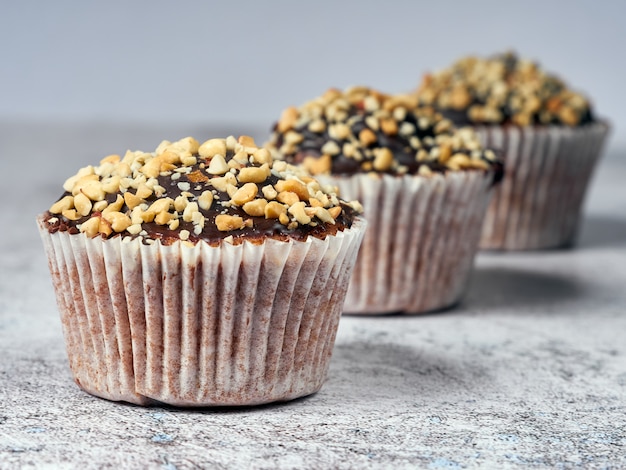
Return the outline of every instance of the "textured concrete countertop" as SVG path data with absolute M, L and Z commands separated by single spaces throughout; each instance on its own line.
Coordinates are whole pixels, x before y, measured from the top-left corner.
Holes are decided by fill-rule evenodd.
M 70 377 L 55 301 L 34 219 L 59 194 L 60 183 L 78 167 L 97 161 L 104 155 L 131 148 L 153 149 L 161 138 L 222 135 L 237 128 L 209 131 L 199 126 L 170 129 L 133 126 L 14 124 L 0 124 L 0 159 L 2 166 L 4 199 L 0 247 L 0 468 L 312 468 L 626 468 L 626 184 L 626 159 L 618 150 L 609 151 L 595 176 L 577 249 L 515 254 L 480 254 L 466 300 L 454 310 L 417 317 L 343 317 L 327 382 L 318 394 L 289 403 L 254 408 L 185 410 L 135 407 L 94 398 L 79 390 Z

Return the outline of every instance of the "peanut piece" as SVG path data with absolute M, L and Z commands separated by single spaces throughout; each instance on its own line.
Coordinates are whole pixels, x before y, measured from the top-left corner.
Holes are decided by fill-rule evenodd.
M 71 191 L 73 196 L 74 195 L 78 194 L 82 188 L 87 184 L 93 181 L 99 181 L 98 175 L 93 174 L 87 175 L 80 177 L 75 176 L 68 179 L 64 184 L 64 190 L 67 186 L 67 191 Z
M 420 165 L 420 166 L 418 170 L 418 175 L 426 177 L 428 177 L 432 176 L 433 172 L 432 171 L 428 166 L 424 165 Z
M 397 122 L 393 119 L 388 118 L 386 119 L 382 119 L 380 123 L 381 125 L 382 132 L 386 134 L 387 135 L 396 135 L 398 132 L 398 127 Z
M 156 157 L 146 163 L 141 167 L 139 171 L 147 177 L 150 178 L 154 178 L 158 177 L 160 173 L 160 169 L 162 161 L 160 158 Z
M 237 139 L 237 141 L 241 146 L 246 147 L 251 147 L 258 148 L 253 138 L 249 136 L 243 135 Z
M 172 144 L 172 147 L 175 149 L 185 150 L 191 154 L 197 153 L 199 148 L 199 142 L 192 137 L 186 137 Z
M 415 125 L 409 122 L 405 121 L 400 126 L 399 130 L 399 134 L 403 135 L 404 136 L 409 136 L 415 133 L 416 129 Z
M 329 127 L 329 136 L 334 139 L 341 140 L 347 139 L 351 132 L 351 131 L 348 125 L 342 123 L 338 123 Z
M 205 210 L 209 210 L 213 202 L 214 197 L 213 196 L 212 192 L 207 190 L 208 191 L 203 191 L 203 192 L 198 198 L 198 204 L 201 209 Z
M 466 168 L 471 166 L 471 162 L 468 156 L 464 154 L 458 153 L 451 157 L 446 161 L 446 166 L 454 170 Z M 441 161 L 441 155 L 440 158 Z
M 277 131 L 283 133 L 294 127 L 295 124 L 298 118 L 299 113 L 296 107 L 288 107 L 283 111 L 279 120 L 277 124 Z
M 88 237 L 92 238 L 99 233 L 100 217 L 93 217 L 81 224 L 80 232 L 85 233 Z
M 236 230 L 241 228 L 245 225 L 243 220 L 241 217 L 224 214 L 216 215 L 215 222 L 218 230 L 223 231 L 229 231 Z
M 223 139 L 210 139 L 206 141 L 199 147 L 198 152 L 200 156 L 206 159 L 210 159 L 217 155 L 226 155 L 227 148 L 226 147 L 226 141 Z
M 273 186 L 268 184 L 262 187 L 262 192 L 266 199 L 271 200 L 275 199 L 276 198 L 278 193 L 277 192 Z
M 99 233 L 104 234 L 107 238 L 112 232 L 111 224 L 105 219 L 103 217 L 99 217 L 98 220 L 99 220 L 99 224 L 98 229 Z
M 226 186 L 226 191 L 228 195 L 228 196 L 232 198 L 235 193 L 237 192 L 238 188 L 235 184 L 229 183 L 227 183 Z M 231 174 L 230 174 L 231 176 L 233 175 Z
M 111 224 L 111 228 L 116 232 L 121 232 L 125 230 L 132 224 L 130 217 L 120 212 L 114 212 L 110 212 L 102 216 Z
M 359 133 L 359 139 L 361 143 L 365 146 L 368 146 L 376 142 L 377 140 L 376 134 L 370 129 L 368 128 L 364 128 L 366 129 L 362 129 Z
M 179 195 L 174 201 L 174 208 L 177 212 L 181 212 L 184 211 L 188 203 L 188 199 L 184 196 L 183 195 Z
M 117 175 L 121 177 L 127 177 L 131 175 L 132 171 L 130 167 L 127 163 L 123 162 L 122 162 L 117 165 L 112 173 L 112 175 Z
M 329 173 L 331 168 L 332 162 L 332 158 L 329 154 L 325 154 L 318 158 L 312 156 L 308 156 L 304 158 L 303 163 L 304 168 L 312 174 L 315 175 Z
M 276 190 L 280 193 L 285 192 L 285 191 L 294 193 L 298 196 L 299 200 L 306 201 L 309 199 L 310 195 L 307 187 L 302 183 L 294 179 L 288 180 L 279 180 L 275 185 Z
M 76 220 L 80 219 L 81 215 L 77 213 L 76 209 L 67 209 L 62 211 L 62 215 L 69 220 L 75 221 Z
M 471 159 L 468 168 L 474 168 L 478 169 L 487 170 L 489 169 L 489 164 L 485 161 L 481 159 Z
M 67 195 L 55 203 L 50 207 L 49 212 L 53 214 L 59 214 L 66 210 L 70 209 L 74 207 L 74 197 Z
M 365 123 L 370 129 L 374 131 L 378 131 L 380 128 L 380 123 L 378 119 L 374 116 L 369 115 L 365 119 Z
M 314 197 L 310 198 L 309 199 L 309 205 L 314 208 L 317 207 L 323 207 L 323 203 L 321 201 Z
M 278 202 L 274 201 L 269 201 L 266 205 L 264 209 L 264 214 L 266 219 L 274 219 L 279 218 L 281 214 L 286 214 L 287 208 L 282 204 Z
M 234 155 L 232 160 L 230 161 L 234 160 L 243 166 L 247 165 L 249 162 L 249 157 L 248 153 L 244 150 L 240 150 Z
M 332 141 L 328 141 L 322 146 L 321 150 L 322 154 L 335 155 L 339 154 L 341 150 L 339 146 L 336 142 Z
M 155 217 L 153 221 L 159 225 L 165 225 L 169 223 L 173 216 L 171 213 L 164 211 L 160 211 Z
M 268 204 L 267 200 L 263 199 L 255 199 L 255 200 L 248 202 L 243 205 L 243 209 L 248 215 L 253 216 L 259 217 L 265 215 L 265 208 Z
M 314 209 L 314 213 L 316 217 L 320 219 L 321 221 L 326 223 L 335 224 L 335 220 L 334 219 L 330 214 L 330 212 L 322 207 L 315 207 Z
M 268 164 L 272 163 L 272 158 L 271 154 L 269 150 L 265 148 L 260 148 L 252 153 L 252 161 L 262 165 L 264 164 Z
M 195 202 L 189 202 L 186 206 L 183 212 L 182 217 L 185 222 L 192 222 L 194 213 L 198 212 L 199 214 L 198 204 Z
M 323 133 L 326 129 L 326 125 L 324 121 L 320 119 L 316 119 L 312 121 L 311 121 L 308 126 L 308 130 L 315 133 Z
M 94 174 L 94 170 L 92 166 L 88 166 L 83 168 L 75 175 L 69 178 L 64 182 L 63 187 L 65 191 L 72 192 L 75 194 L 74 192 L 74 188 L 79 181 L 85 178 L 85 183 L 88 179 L 98 179 L 98 176 Z M 76 189 L 77 193 L 80 189 Z M 88 176 L 91 178 L 86 178 Z
M 246 183 L 234 193 L 231 197 L 231 202 L 237 205 L 241 206 L 255 198 L 258 192 L 258 188 L 256 184 L 252 183 Z
M 391 150 L 385 147 L 377 149 L 375 158 L 373 162 L 373 168 L 378 171 L 385 171 L 389 169 L 392 165 L 394 160 Z
M 174 202 L 171 198 L 167 198 L 159 199 L 155 201 L 149 206 L 148 211 L 151 211 L 155 213 L 159 213 L 165 211 L 169 211 L 172 206 Z
M 229 150 L 233 151 L 237 145 L 237 139 L 233 138 L 235 137 L 231 135 L 232 136 L 228 136 L 225 140 L 227 150 Z
M 141 199 L 144 200 L 151 196 L 153 191 L 144 183 L 140 183 L 137 188 L 135 192 L 135 195 Z
M 143 222 L 148 223 L 154 221 L 156 214 L 156 212 L 152 210 L 146 210 L 140 214 L 143 221 Z
M 209 180 L 209 177 L 203 173 L 199 170 L 197 170 L 188 174 L 187 177 L 188 180 L 193 183 L 200 183 L 205 182 Z
M 304 202 L 300 201 L 291 206 L 288 210 L 289 213 L 293 215 L 298 222 L 303 225 L 307 225 L 311 222 L 311 218 L 306 214 L 305 210 L 305 206 Z
M 328 209 L 328 212 L 332 218 L 336 220 L 339 215 L 341 214 L 342 210 L 341 206 L 335 206 Z
M 239 173 L 238 177 L 239 183 L 261 183 L 265 181 L 271 174 L 269 166 L 266 162 L 260 167 L 250 167 L 242 168 Z
M 124 193 L 124 200 L 129 209 L 133 209 L 137 206 L 142 203 L 142 199 L 128 191 Z
M 452 154 L 452 149 L 450 145 L 446 144 L 442 144 L 440 147 L 440 152 L 438 158 L 441 163 L 446 163 L 451 156 Z
M 281 213 L 278 218 L 280 223 L 284 225 L 288 225 L 290 221 L 289 217 L 287 216 L 286 211 L 285 213 Z
M 74 198 L 74 206 L 79 214 L 82 216 L 85 216 L 89 214 L 92 208 L 92 202 L 88 197 L 81 193 L 78 193 Z
M 109 194 L 113 194 L 119 191 L 121 178 L 121 177 L 116 175 L 103 179 L 101 183 L 103 191 Z
M 108 203 L 106 200 L 102 200 L 94 203 L 92 208 L 94 212 L 100 212 L 104 210 L 108 205 Z
M 296 131 L 290 130 L 284 134 L 283 141 L 288 144 L 295 145 L 299 144 L 300 143 L 304 140 L 304 136 Z
M 435 125 L 434 130 L 435 134 L 441 134 L 447 132 L 451 129 L 452 125 L 452 121 L 451 121 L 447 119 L 444 119 L 440 121 Z
M 118 164 L 119 163 L 121 159 L 120 155 L 114 154 L 107 156 L 100 160 L 100 164 L 103 165 L 106 163 Z
M 124 200 L 122 196 L 118 194 L 116 197 L 116 201 L 108 205 L 107 206 L 102 212 L 103 215 L 107 213 L 118 211 L 120 211 L 124 203 Z
M 166 150 L 162 153 L 158 154 L 158 158 L 163 162 L 174 165 L 178 164 L 181 160 L 180 155 L 170 150 Z
M 287 204 L 289 206 L 291 206 L 296 203 L 299 202 L 300 199 L 296 193 L 288 191 L 281 191 L 283 192 L 279 192 L 276 199 L 280 202 Z
M 141 232 L 142 228 L 141 224 L 132 224 L 125 230 L 132 235 L 137 235 Z
M 197 163 L 197 159 L 194 155 L 190 155 L 188 156 L 182 156 L 181 158 L 181 162 L 183 166 L 187 166 L 190 167 L 196 164 Z M 165 163 L 161 165 L 161 172 L 166 171 L 170 171 L 176 168 L 175 166 L 170 164 Z M 163 167 L 166 165 L 170 165 L 169 166 L 168 168 Z
M 228 172 L 229 168 L 224 158 L 221 154 L 217 154 L 211 158 L 209 166 L 207 170 L 208 173 L 214 175 L 222 175 Z

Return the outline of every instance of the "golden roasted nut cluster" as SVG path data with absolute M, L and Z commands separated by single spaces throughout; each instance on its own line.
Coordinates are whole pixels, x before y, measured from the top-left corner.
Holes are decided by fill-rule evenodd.
M 563 81 L 541 69 L 536 63 L 518 58 L 513 52 L 490 58 L 467 57 L 459 60 L 450 67 L 435 73 L 425 75 L 415 94 L 421 103 L 433 106 L 442 111 L 450 110 L 460 112 L 465 123 L 485 123 L 496 124 L 510 122 L 517 125 L 526 126 L 533 124 L 561 124 L 575 126 L 588 122 L 592 119 L 588 100 L 580 94 L 569 90 Z
M 143 237 L 150 243 L 149 231 L 156 227 L 161 234 L 166 230 L 176 233 L 181 240 L 188 240 L 207 232 L 234 232 L 244 229 L 254 229 L 256 224 L 276 222 L 288 230 L 293 230 L 300 226 L 315 227 L 322 223 L 333 225 L 344 209 L 333 188 L 323 187 L 305 171 L 281 161 L 275 161 L 267 149 L 258 147 L 249 136 L 231 137 L 224 139 L 211 139 L 201 144 L 190 136 L 175 142 L 163 141 L 154 152 L 128 151 L 124 156 L 112 155 L 105 157 L 98 166 L 87 166 L 64 182 L 65 194 L 50 207 L 48 224 L 58 224 L 61 220 L 91 237 L 100 234 L 106 236 L 117 233 Z M 361 210 L 358 202 L 348 203 L 342 203 L 357 212 Z
M 476 134 L 468 129 L 456 130 L 449 121 L 429 107 L 418 107 L 416 97 L 408 95 L 387 95 L 366 87 L 351 87 L 344 91 L 330 89 L 322 95 L 298 108 L 290 107 L 285 110 L 276 124 L 268 145 L 275 157 L 291 162 L 303 164 L 311 174 L 371 172 L 395 174 L 413 174 L 430 175 L 433 171 L 460 170 L 473 168 L 487 170 L 495 159 L 493 152 L 483 150 Z

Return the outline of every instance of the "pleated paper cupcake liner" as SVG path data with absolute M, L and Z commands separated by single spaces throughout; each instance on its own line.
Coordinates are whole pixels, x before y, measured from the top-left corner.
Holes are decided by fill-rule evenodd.
M 250 405 L 289 400 L 316 392 L 320 389 L 326 377 L 345 294 L 363 235 L 365 222 L 358 218 L 351 228 L 322 240 L 310 237 L 304 242 L 267 239 L 259 245 L 246 242 L 239 245 L 223 243 L 217 248 L 201 242 L 194 246 L 180 242 L 165 247 L 158 242 L 149 246 L 136 239 L 118 237 L 106 240 L 59 232 L 50 235 L 41 218 L 38 222 L 48 258 L 65 337 L 70 366 L 76 383 L 87 392 L 105 398 L 144 405 L 163 403 L 180 406 Z
M 595 123 L 575 128 L 556 126 L 533 127 L 499 126 L 479 127 L 475 128 L 486 147 L 500 150 L 504 159 L 504 179 L 496 189 L 486 215 L 484 227 L 479 246 L 484 249 L 509 250 L 525 250 L 562 247 L 574 244 L 577 235 L 582 207 L 588 184 L 607 137 L 609 126 L 604 123 Z
M 359 254 L 344 306 L 344 313 L 373 314 L 394 312 L 419 313 L 441 309 L 452 305 L 459 301 L 466 287 L 476 251 L 493 177 L 481 171 L 461 171 L 424 177 L 357 174 L 350 177 L 325 177 L 324 181 L 339 186 L 342 197 L 361 201 L 368 226 Z

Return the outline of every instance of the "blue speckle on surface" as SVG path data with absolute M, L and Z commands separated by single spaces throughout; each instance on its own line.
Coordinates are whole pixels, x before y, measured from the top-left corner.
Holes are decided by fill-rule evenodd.
M 158 421 L 163 421 L 166 415 L 164 413 L 156 412 L 152 412 L 154 413 L 149 413 L 150 417 Z
M 428 468 L 435 469 L 439 469 L 443 468 L 450 469 L 462 469 L 459 463 L 441 457 L 433 460 L 429 464 Z
M 161 443 L 167 443 L 172 442 L 174 438 L 171 436 L 167 434 L 156 434 L 150 439 L 154 442 Z
M 30 427 L 32 428 L 27 428 L 25 431 L 28 433 L 33 433 L 33 434 L 37 433 L 41 433 L 46 432 L 46 429 L 42 427 Z
M 515 443 L 519 442 L 519 436 L 512 434 L 499 434 L 498 437 L 499 440 L 508 442 Z

